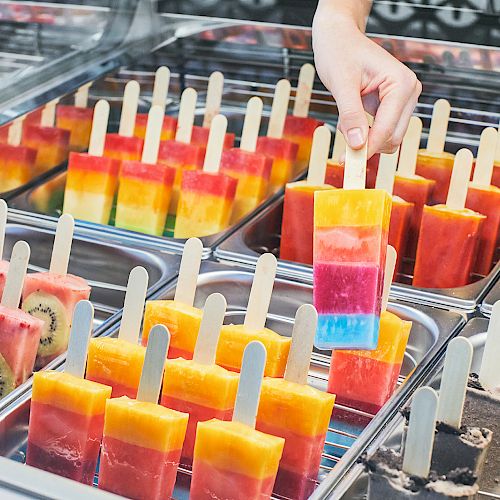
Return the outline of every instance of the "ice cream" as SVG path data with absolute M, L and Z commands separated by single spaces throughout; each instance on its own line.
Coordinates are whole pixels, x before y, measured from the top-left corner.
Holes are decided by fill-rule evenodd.
M 246 347 L 239 384 L 235 408 L 232 422 L 215 419 L 199 423 L 197 429 L 190 494 L 192 500 L 220 498 L 231 500 L 246 498 L 268 499 L 271 495 L 284 445 L 284 439 L 255 430 L 255 423 L 266 356 L 265 348 L 258 342 L 252 342 Z
M 50 370 L 37 372 L 34 377 L 30 411 L 26 464 L 87 484 L 93 483 L 103 430 L 105 404 L 111 393 L 110 387 L 83 379 L 88 341 L 93 321 L 93 309 L 90 302 L 82 301 L 76 308 L 64 372 Z
M 75 307 L 78 302 L 89 298 L 91 289 L 84 278 L 67 273 L 74 230 L 74 218 L 68 214 L 64 214 L 59 218 L 56 231 L 49 270 L 50 271 L 28 274 L 25 280 L 22 297 L 22 309 L 31 315 L 44 321 L 44 325 L 37 356 L 36 366 L 41 368 L 65 351 L 67 347 L 71 321 Z
M 325 125 L 315 129 L 310 159 L 307 180 L 287 184 L 285 190 L 280 249 L 280 258 L 291 261 L 312 265 L 313 261 L 313 225 L 314 200 L 315 192 L 332 189 L 332 186 L 326 185 L 324 180 L 325 176 L 326 163 L 328 158 L 331 139 L 331 133 Z
M 96 105 L 93 116 L 93 123 L 89 146 L 88 154 L 71 152 L 69 158 L 64 197 L 63 213 L 68 213 L 79 219 L 100 224 L 108 224 L 110 217 L 114 196 L 118 185 L 118 175 L 120 167 L 120 161 L 115 159 L 103 157 L 104 145 L 109 114 L 109 104 L 103 100 L 99 100 Z
M 204 161 L 203 170 L 187 170 L 182 173 L 181 185 L 174 231 L 174 238 L 202 237 L 218 233 L 228 227 L 230 220 L 238 181 L 232 177 L 219 172 L 224 135 L 227 127 L 227 119 L 222 115 L 217 115 L 212 121 L 209 140 Z
M 227 303 L 221 294 L 212 294 L 207 298 L 192 360 L 186 360 L 182 358 L 167 360 L 161 398 L 161 404 L 169 408 L 182 412 L 189 413 L 189 421 L 181 457 L 181 464 L 186 467 L 191 467 L 195 442 L 197 423 L 207 421 L 215 418 L 224 421 L 231 420 L 233 411 L 238 383 L 238 375 L 215 365 L 215 355 L 220 331 L 224 318 Z
M 246 313 L 243 325 L 224 325 L 221 330 L 216 356 L 216 363 L 221 366 L 232 371 L 240 371 L 244 351 L 247 345 L 254 340 L 260 342 L 265 346 L 268 356 L 264 375 L 271 377 L 283 377 L 290 347 L 290 338 L 285 337 L 265 327 L 265 323 L 273 289 L 277 263 L 275 258 L 272 254 L 268 253 L 262 255 L 257 262 L 255 274 L 253 281 Z
M 261 119 L 263 103 L 259 97 L 252 97 L 248 102 L 240 144 L 240 148 L 232 148 L 223 152 L 220 167 L 220 171 L 238 180 L 231 218 L 231 223 L 235 223 L 255 209 L 266 196 L 272 167 L 272 159 L 255 152 Z
M 418 243 L 413 281 L 414 286 L 429 288 L 450 288 L 462 286 L 468 284 L 474 261 L 480 226 L 484 216 L 469 209 L 464 208 L 472 164 L 472 154 L 469 150 L 463 149 L 457 153 L 456 157 L 446 205 L 425 206 L 423 213 Z
M 123 161 L 119 177 L 119 186 L 116 211 L 115 226 L 143 233 L 161 236 L 164 232 L 175 174 L 175 169 L 157 163 L 159 144 L 164 111 L 161 106 L 154 105 L 151 109 L 142 155 L 142 161 Z
M 124 395 L 135 399 L 143 367 L 146 348 L 138 344 L 141 323 L 148 283 L 148 273 L 143 267 L 136 267 L 130 272 L 120 328 L 117 338 L 107 337 L 98 337 L 90 340 L 87 364 L 86 379 L 104 384 L 112 388 L 112 396 L 116 398 Z

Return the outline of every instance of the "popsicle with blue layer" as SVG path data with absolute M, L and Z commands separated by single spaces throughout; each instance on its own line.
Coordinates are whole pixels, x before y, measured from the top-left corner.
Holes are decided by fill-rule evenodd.
M 176 479 L 178 465 L 189 415 L 167 408 L 157 404 L 160 391 L 169 339 L 169 334 L 165 327 L 157 325 L 150 334 L 136 400 L 125 396 L 108 400 L 106 404 L 102 450 L 99 471 L 99 488 L 129 498 L 156 500 L 167 500 L 171 498 Z
M 93 308 L 90 302 L 82 301 L 76 307 L 64 371 L 45 370 L 37 372 L 34 377 L 30 411 L 26 464 L 87 484 L 93 483 L 103 430 L 106 400 L 111 396 L 111 388 L 104 385 L 83 379 L 88 345 L 93 321 Z
M 143 147 L 143 139 L 134 136 L 135 123 L 137 112 L 140 89 L 138 81 L 129 81 L 125 87 L 122 106 L 118 133 L 110 133 L 106 134 L 104 152 L 103 157 L 120 160 L 140 161 Z
M 192 360 L 186 360 L 182 358 L 167 361 L 161 399 L 161 404 L 169 408 L 182 412 L 189 413 L 189 421 L 181 457 L 181 464 L 191 468 L 195 443 L 196 429 L 199 422 L 203 422 L 216 418 L 220 420 L 230 420 L 232 416 L 238 383 L 238 375 L 215 364 L 215 357 L 220 330 L 223 323 L 226 307 L 226 302 L 223 296 L 219 294 L 213 294 L 208 297 L 204 307 L 202 319 Z
M 100 224 L 108 224 L 115 194 L 118 186 L 118 176 L 120 168 L 120 160 L 103 157 L 104 147 L 109 115 L 109 105 L 106 100 L 101 100 L 96 103 L 93 116 L 93 123 L 89 145 L 88 153 L 70 152 L 64 196 L 63 213 L 68 213 L 79 219 Z
M 180 238 L 201 237 L 216 234 L 227 228 L 231 218 L 238 180 L 219 171 L 222 153 L 224 135 L 227 127 L 227 119 L 222 115 L 217 115 L 212 121 L 209 140 L 204 161 L 203 170 L 184 171 L 182 175 L 180 195 L 177 208 L 174 232 L 174 238 Z
M 317 192 L 315 196 L 314 219 L 314 302 L 319 314 L 318 328 L 315 345 L 321 349 L 365 349 L 372 350 L 377 347 L 384 271 L 392 200 L 384 189 L 364 190 L 366 167 L 366 147 L 357 151 L 347 149 L 344 177 L 344 188 Z
M 135 399 L 143 367 L 146 348 L 138 343 L 141 323 L 148 283 L 148 273 L 143 267 L 136 267 L 130 272 L 125 299 L 122 320 L 117 338 L 109 337 L 102 337 L 91 339 L 89 346 L 86 376 L 87 379 L 112 387 L 112 397 L 128 396 Z
M 161 236 L 165 227 L 175 173 L 175 169 L 157 162 L 164 111 L 161 106 L 153 105 L 149 113 L 148 128 L 145 139 L 141 162 L 135 161 L 123 161 L 120 172 L 115 221 L 115 226 L 143 233 Z
M 171 335 L 170 347 L 168 354 L 169 358 L 177 358 L 192 359 L 203 312 L 193 305 L 203 250 L 203 245 L 199 239 L 191 238 L 186 242 L 181 260 L 175 294 L 173 300 L 154 300 L 146 302 L 142 336 L 142 344 L 146 345 L 150 330 L 157 324 L 162 324 L 167 327 Z
M 255 426 L 266 356 L 266 350 L 260 342 L 251 342 L 245 350 L 233 417 L 231 422 L 215 419 L 199 423 L 197 428 L 190 494 L 192 500 L 223 498 L 227 500 L 235 500 L 252 498 L 269 499 L 271 495 L 284 445 L 284 439 L 255 430 Z
M 292 343 L 283 379 L 271 378 L 266 377 L 263 382 L 256 426 L 257 430 L 286 439 L 274 489 L 274 493 L 286 498 L 291 498 L 300 500 L 308 498 L 315 488 L 325 440 L 335 399 L 334 395 L 323 392 L 307 385 L 307 380 L 317 321 L 317 312 L 312 305 L 302 305 L 297 312 L 292 337 Z

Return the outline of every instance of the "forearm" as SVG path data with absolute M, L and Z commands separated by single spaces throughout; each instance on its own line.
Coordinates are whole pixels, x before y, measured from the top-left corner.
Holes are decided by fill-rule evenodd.
M 318 16 L 325 20 L 333 22 L 341 18 L 343 21 L 352 22 L 358 27 L 360 31 L 365 32 L 366 22 L 372 6 L 372 0 L 319 0 L 316 12 L 316 19 Z

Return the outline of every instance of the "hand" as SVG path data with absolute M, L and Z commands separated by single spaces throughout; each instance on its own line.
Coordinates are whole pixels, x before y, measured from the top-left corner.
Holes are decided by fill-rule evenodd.
M 365 23 L 356 18 L 351 11 L 339 11 L 338 3 L 325 0 L 320 0 L 313 23 L 313 46 L 317 71 L 323 83 L 335 98 L 339 111 L 340 129 L 352 149 L 360 149 L 368 139 L 368 158 L 378 152 L 390 153 L 396 150 L 403 138 L 422 89 L 421 84 L 413 72 L 365 35 L 360 27 Z M 365 110 L 376 118 L 371 128 L 369 128 Z

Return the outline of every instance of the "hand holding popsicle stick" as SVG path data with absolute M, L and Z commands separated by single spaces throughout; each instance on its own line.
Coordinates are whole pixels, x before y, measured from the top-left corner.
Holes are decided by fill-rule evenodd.
M 75 107 L 80 108 L 86 108 L 88 104 L 89 89 L 93 85 L 94 81 L 92 81 L 85 84 L 79 88 L 75 95 L 74 101 L 75 105 Z
M 500 387 L 500 375 L 498 367 L 498 362 L 500 358 L 500 301 L 497 301 L 493 306 L 488 328 L 487 337 L 485 345 L 479 373 L 479 380 L 482 386 L 488 390 L 497 392 Z
M 124 137 L 133 137 L 138 106 L 140 90 L 140 84 L 136 81 L 132 80 L 127 83 L 124 91 L 122 107 L 119 128 L 118 135 Z
M 174 301 L 180 302 L 189 306 L 193 306 L 203 250 L 203 245 L 200 239 L 196 238 L 189 238 L 185 244 L 181 260 L 175 294 Z
M 240 145 L 240 149 L 250 152 L 255 152 L 256 148 L 258 135 L 259 133 L 262 115 L 263 105 L 262 99 L 256 96 L 254 96 L 248 101 L 245 116 L 241 138 Z
M 205 111 L 203 123 L 203 128 L 210 128 L 214 117 L 219 114 L 221 105 L 224 82 L 224 77 L 222 73 L 217 70 L 210 75 L 207 88 L 207 93 Z
M 326 166 L 331 142 L 331 133 L 327 126 L 320 126 L 315 131 L 313 137 L 313 141 L 310 158 L 307 180 L 308 185 L 316 186 L 323 185 L 325 181 Z
M 181 97 L 178 118 L 178 124 L 175 139 L 176 141 L 188 144 L 191 142 L 191 136 L 193 127 L 197 98 L 197 93 L 195 89 L 191 88 L 186 88 L 183 92 Z
M 300 70 L 293 112 L 293 116 L 304 118 L 308 116 L 315 75 L 315 67 L 311 64 L 307 63 L 302 66 Z
M 490 187 L 493 173 L 497 140 L 497 130 L 491 127 L 482 130 L 473 177 L 471 184 L 472 186 Z
M 87 359 L 88 345 L 90 339 L 94 317 L 94 309 L 92 303 L 88 301 L 79 301 L 75 307 L 69 339 L 66 361 L 64 367 L 64 371 L 78 378 L 83 379 L 84 377 Z

